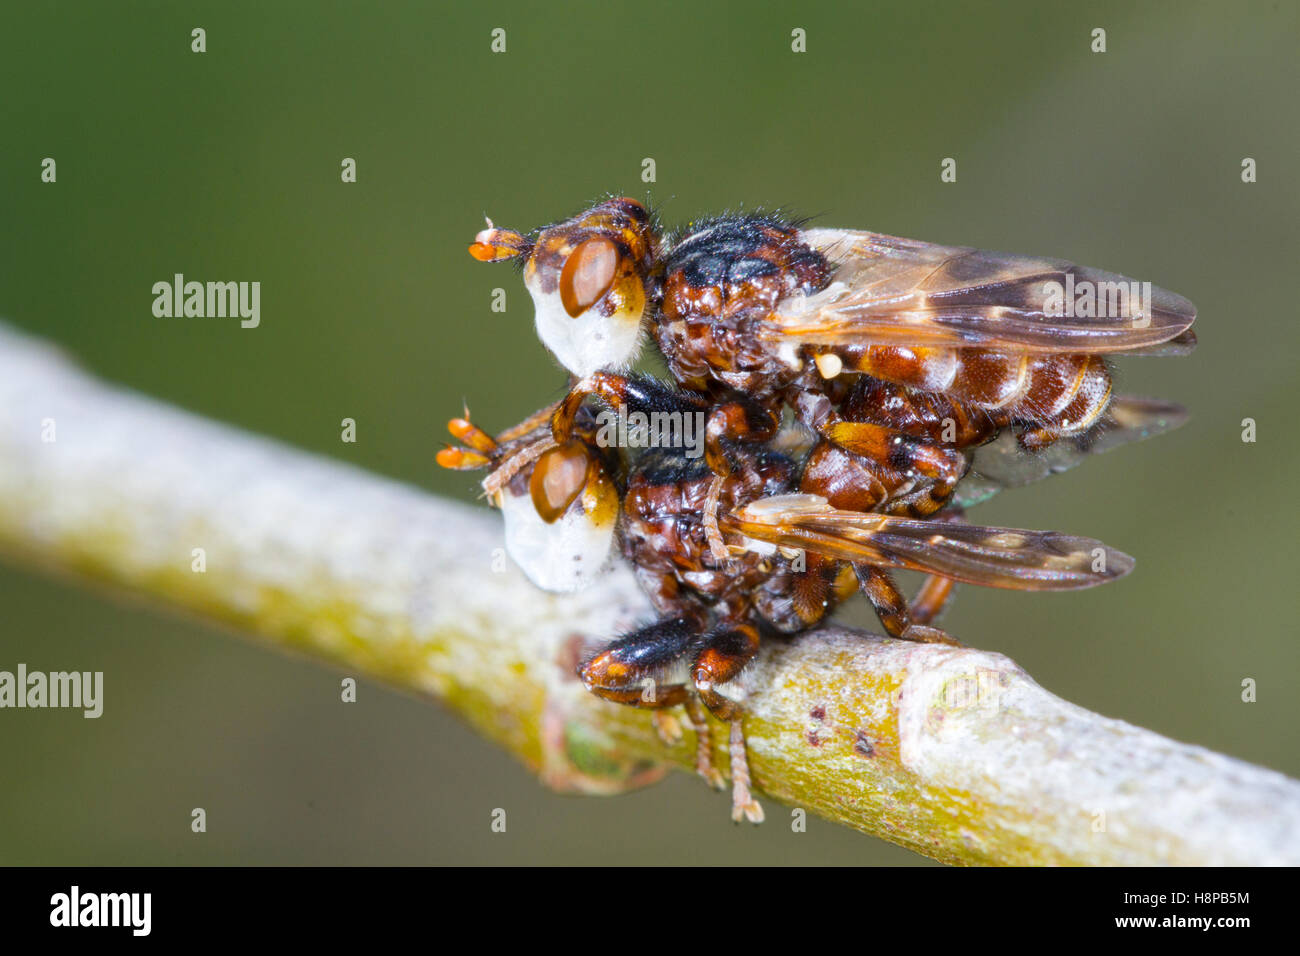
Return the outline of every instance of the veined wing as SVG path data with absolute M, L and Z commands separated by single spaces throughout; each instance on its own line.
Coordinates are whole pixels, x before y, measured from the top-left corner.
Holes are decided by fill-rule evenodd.
M 1181 296 L 1123 276 L 1079 266 L 1063 260 L 1003 254 L 850 230 L 810 229 L 800 236 L 837 266 L 829 287 L 813 295 L 788 297 L 768 319 L 760 335 L 779 349 L 808 345 L 887 345 L 913 347 L 974 347 L 1005 351 L 1104 353 L 1150 351 L 1181 336 L 1184 349 L 1195 343 L 1187 332 L 1195 319 L 1195 307 Z
M 819 496 L 798 494 L 763 498 L 719 519 L 723 528 L 778 547 L 803 549 L 846 561 L 922 571 L 973 584 L 1024 590 L 1067 590 L 1091 587 L 1127 574 L 1135 566 L 1132 558 L 1095 540 L 1067 534 L 921 520 L 833 509 Z

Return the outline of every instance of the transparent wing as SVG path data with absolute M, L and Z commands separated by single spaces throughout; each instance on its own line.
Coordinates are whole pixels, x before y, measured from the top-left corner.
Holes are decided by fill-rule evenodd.
M 1078 435 L 1059 439 L 1041 452 L 1027 453 L 1019 447 L 1012 430 L 1006 429 L 994 440 L 974 450 L 971 469 L 957 488 L 953 503 L 961 507 L 970 507 L 1006 488 L 1023 486 L 1073 468 L 1091 455 L 1167 432 L 1181 426 L 1187 419 L 1187 411 L 1178 404 L 1134 396 L 1120 395 L 1112 399 L 1105 414 L 1093 427 Z
M 970 248 L 944 246 L 868 232 L 826 229 L 803 230 L 801 237 L 837 265 L 831 285 L 815 295 L 790 297 L 769 317 L 760 335 L 777 346 L 867 344 L 919 347 L 978 347 L 998 350 L 1102 353 L 1150 351 L 1182 337 L 1181 349 L 1191 348 L 1195 341 L 1188 331 L 1196 316 L 1195 307 L 1181 296 L 1117 274 L 1081 267 L 1067 261 L 989 252 Z
M 1127 574 L 1135 566 L 1132 558 L 1095 540 L 1067 534 L 920 520 L 833 509 L 818 495 L 786 495 L 761 499 L 720 519 L 723 527 L 761 542 L 816 552 L 841 560 L 922 571 L 973 584 L 1023 590 L 1067 590 L 1091 587 Z

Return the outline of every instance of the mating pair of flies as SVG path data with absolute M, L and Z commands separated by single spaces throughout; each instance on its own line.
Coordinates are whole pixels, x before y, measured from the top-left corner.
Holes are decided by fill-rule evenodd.
M 752 796 L 742 728 L 743 700 L 733 683 L 766 636 L 812 629 L 855 591 L 863 592 L 891 637 L 957 644 L 934 624 L 956 581 L 1032 591 L 1086 588 L 1128 573 L 1133 559 L 1092 539 L 1057 533 L 975 526 L 964 521 L 964 508 L 996 492 L 1073 466 L 1087 455 L 1174 427 L 1185 417 L 1177 405 L 1113 394 L 1109 357 L 1120 354 L 1178 354 L 1192 349 L 1195 309 L 1185 298 L 1125 278 L 1059 261 L 948 247 L 861 231 L 810 228 L 776 214 L 728 214 L 667 233 L 640 202 L 616 197 L 527 236 L 487 224 L 469 250 L 480 261 L 518 263 L 534 303 L 537 333 L 572 378 L 565 398 L 494 438 L 461 417 L 448 425 L 462 446 L 443 449 L 438 463 L 450 468 L 491 468 L 483 489 L 505 514 L 507 550 L 534 582 L 552 591 L 579 589 L 608 564 L 615 546 L 632 565 L 660 618 L 601 649 L 578 666 L 584 685 L 603 698 L 645 708 L 685 706 L 699 737 L 697 769 L 717 786 L 704 710 L 729 723 L 734 819 L 762 820 L 762 809 Z M 702 457 L 661 446 L 633 456 L 603 440 L 594 408 L 697 416 L 705 423 Z M 648 333 L 668 366 L 672 384 L 629 371 Z M 902 567 L 928 575 L 910 603 L 889 572 Z

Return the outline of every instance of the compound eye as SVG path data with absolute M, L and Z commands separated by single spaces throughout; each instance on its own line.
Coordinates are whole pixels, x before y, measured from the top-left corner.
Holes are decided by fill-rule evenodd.
M 573 442 L 549 451 L 539 457 L 529 481 L 530 494 L 535 509 L 540 517 L 550 525 L 563 515 L 582 492 L 587 483 L 588 470 L 591 460 L 586 448 L 579 442 Z
M 606 238 L 591 238 L 579 244 L 568 257 L 562 270 L 559 283 L 562 304 L 570 317 L 577 318 L 601 298 L 612 286 L 618 270 L 619 254 L 617 244 Z

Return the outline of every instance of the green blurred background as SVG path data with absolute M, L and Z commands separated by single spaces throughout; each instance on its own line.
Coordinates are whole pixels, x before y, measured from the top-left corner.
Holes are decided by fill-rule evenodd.
M 1189 426 L 977 509 L 979 520 L 1091 534 L 1138 557 L 1136 573 L 1097 592 L 1038 596 L 964 589 L 945 624 L 968 643 L 1008 653 L 1049 689 L 1089 708 L 1297 776 L 1300 655 L 1295 637 L 1297 332 L 1296 3 L 704 4 L 86 3 L 10 6 L 0 38 L 0 316 L 65 345 L 98 374 L 191 410 L 469 502 L 474 479 L 434 468 L 445 420 L 466 398 L 483 426 L 499 429 L 560 394 L 564 378 L 534 338 L 527 294 L 509 268 L 476 265 L 464 251 L 485 215 L 522 230 L 568 214 L 607 190 L 654 198 L 670 222 L 736 205 L 785 205 L 836 225 L 1071 259 L 1151 280 L 1195 301 L 1201 345 L 1192 358 L 1126 361 L 1120 387 L 1188 403 Z M 614 800 L 556 796 L 438 707 L 363 683 L 358 706 L 339 707 L 337 675 L 314 663 L 280 657 L 215 629 L 44 578 L 11 563 L 0 567 L 0 668 L 105 670 L 106 709 L 99 721 L 66 711 L 0 711 L 0 863 L 921 863 L 921 857 L 818 820 L 794 835 L 776 805 L 761 829 L 732 827 L 724 800 L 687 775 Z M 173 275 L 262 281 L 261 328 L 221 319 L 154 319 L 151 285 Z M 489 832 L 491 808 L 508 808 L 509 833 Z M 192 806 L 208 809 L 209 833 L 190 833 Z M 337 440 L 342 417 L 358 420 L 357 444 Z M 958 182 L 940 183 L 940 159 L 957 158 Z M 45 156 L 58 160 L 57 185 L 38 181 Z M 1090 53 L 1090 30 L 1106 28 L 1108 53 Z M 492 28 L 507 29 L 507 53 L 489 53 Z M 359 182 L 340 183 L 342 158 L 356 158 Z M 190 53 L 190 30 L 207 29 L 207 53 Z M 495 286 L 507 288 L 509 312 L 488 309 Z M 1242 184 L 1240 162 L 1257 159 L 1259 182 Z M 1240 441 L 1244 417 L 1258 421 L 1258 443 Z M 807 54 L 789 50 L 794 27 L 807 30 Z M 657 161 L 657 183 L 640 182 L 643 157 Z M 1245 677 L 1258 680 L 1258 702 L 1240 701 Z

